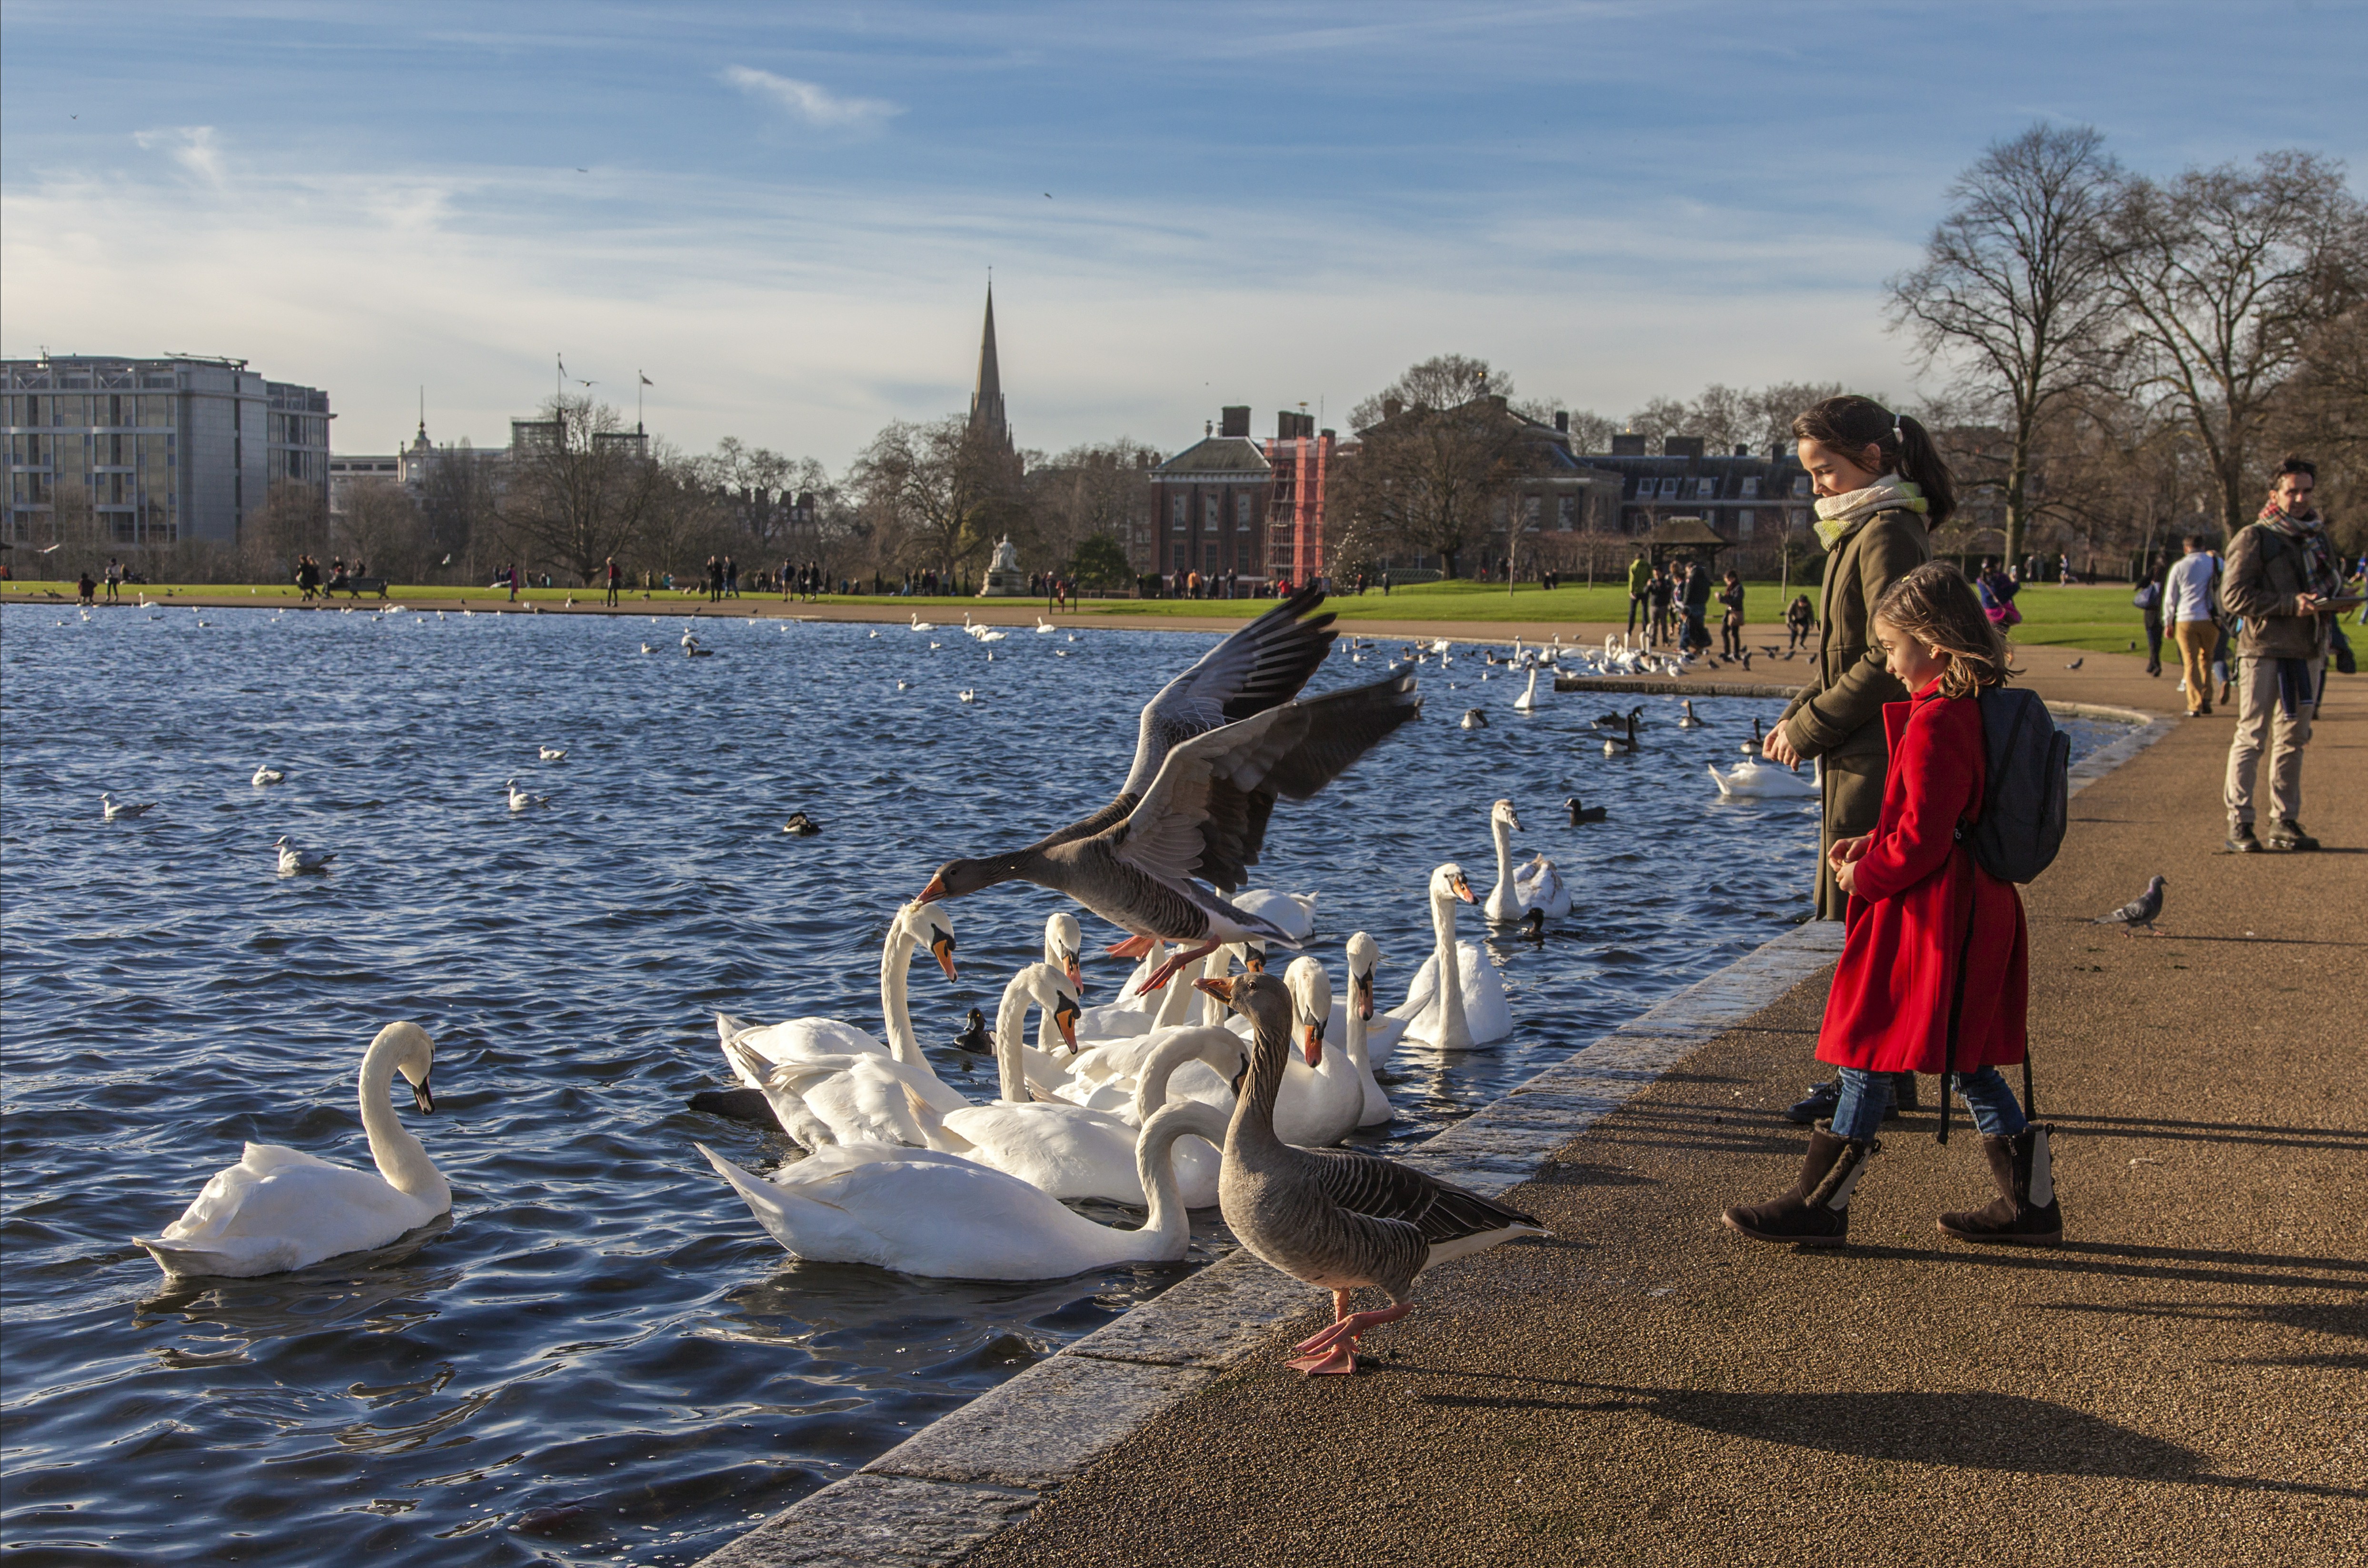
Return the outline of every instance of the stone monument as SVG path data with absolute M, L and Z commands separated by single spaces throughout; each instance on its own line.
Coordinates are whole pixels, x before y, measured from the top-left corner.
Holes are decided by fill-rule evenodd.
M 1019 568 L 1016 548 L 1007 535 L 996 547 L 977 596 L 983 597 L 1024 597 L 1029 596 L 1028 575 Z

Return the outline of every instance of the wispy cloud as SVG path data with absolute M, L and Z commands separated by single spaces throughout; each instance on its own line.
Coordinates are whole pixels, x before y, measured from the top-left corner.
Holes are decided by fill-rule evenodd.
M 176 163 L 211 186 L 221 187 L 226 178 L 214 127 L 209 125 L 167 128 L 134 132 L 133 142 L 143 150 L 164 149 Z
M 769 101 L 813 126 L 834 129 L 872 129 L 902 112 L 901 106 L 882 99 L 840 96 L 819 85 L 736 64 L 719 74 L 722 80 L 754 97 Z

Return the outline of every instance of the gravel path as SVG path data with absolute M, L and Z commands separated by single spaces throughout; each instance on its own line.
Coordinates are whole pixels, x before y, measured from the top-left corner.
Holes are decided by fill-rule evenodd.
M 2219 854 L 2225 718 L 2194 721 L 2077 798 L 2064 857 L 2032 890 L 2033 1054 L 2071 1239 L 2057 1251 L 1973 1249 L 1940 1237 L 1932 1216 L 1989 1196 L 1968 1123 L 1938 1148 L 1930 1111 L 1895 1121 L 1853 1206 L 1853 1247 L 1838 1256 L 1759 1245 L 1723 1232 L 1718 1208 L 1780 1191 L 1796 1169 L 1803 1135 L 1771 1115 L 1819 1073 L 1809 1059 L 1825 982 L 1804 984 L 1569 1145 L 1542 1178 L 1510 1196 L 1549 1221 L 1558 1239 L 1505 1247 L 1427 1277 L 1412 1317 L 1368 1336 L 1369 1370 L 1359 1378 L 1304 1381 L 1265 1356 L 1157 1419 L 1086 1476 L 966 1560 L 973 1565 L 1367 1564 L 2368 1563 L 2368 1104 L 2360 1059 L 2368 1005 L 2368 694 L 2340 681 L 2307 758 L 2305 822 L 2330 847 L 2316 857 Z M 2093 654 L 2073 674 L 2032 650 L 2044 696 L 2165 710 L 2176 696 L 2128 661 Z M 2163 937 L 2136 939 L 2085 922 L 2137 893 L 2152 873 L 2169 879 Z

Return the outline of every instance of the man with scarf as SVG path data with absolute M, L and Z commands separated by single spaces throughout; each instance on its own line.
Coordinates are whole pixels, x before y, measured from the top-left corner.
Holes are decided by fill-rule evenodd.
M 2226 769 L 2225 798 L 2229 818 L 2228 848 L 2238 853 L 2317 850 L 2320 845 L 2299 825 L 2302 755 L 2310 736 L 2327 660 L 2328 631 L 2342 583 L 2331 543 L 2312 502 L 2316 465 L 2292 455 L 2283 460 L 2268 501 L 2255 522 L 2238 531 L 2228 549 L 2222 597 L 2226 610 L 2243 619 L 2233 676 L 2239 712 Z M 2266 838 L 2256 837 L 2256 786 L 2263 750 L 2269 755 L 2271 824 Z

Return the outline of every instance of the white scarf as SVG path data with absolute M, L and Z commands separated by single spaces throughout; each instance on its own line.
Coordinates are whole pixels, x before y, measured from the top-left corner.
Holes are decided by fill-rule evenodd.
M 1929 509 L 1918 485 L 1896 475 L 1885 474 L 1874 485 L 1837 495 L 1819 497 L 1814 504 L 1817 520 L 1814 528 L 1825 550 L 1830 553 L 1866 519 L 1886 509 L 1907 509 L 1921 515 Z

